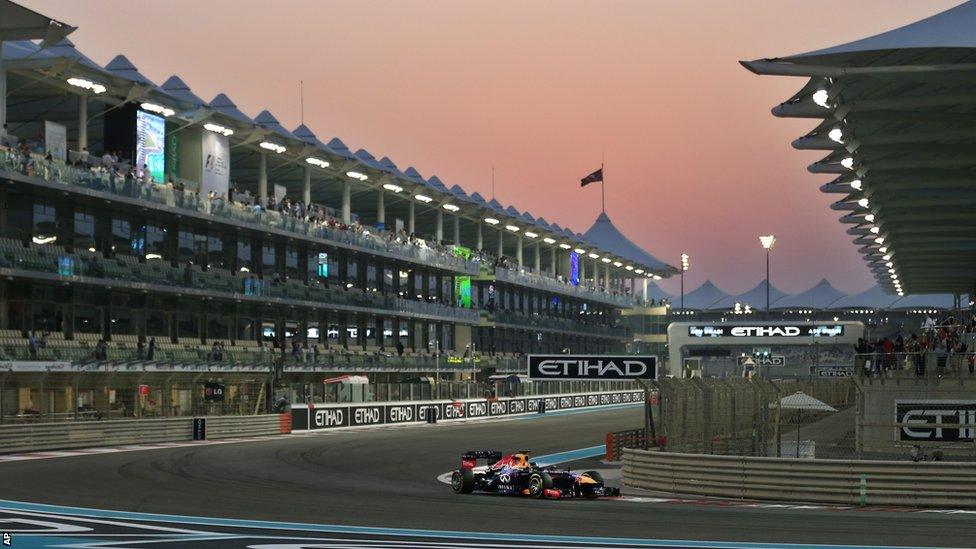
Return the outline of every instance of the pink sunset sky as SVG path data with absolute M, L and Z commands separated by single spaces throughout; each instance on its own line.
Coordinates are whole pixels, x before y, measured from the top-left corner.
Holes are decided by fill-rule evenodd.
M 926 17 L 960 3 L 956 0 L 842 0 L 450 1 L 208 1 L 20 0 L 30 8 L 80 27 L 71 37 L 78 47 L 102 65 L 121 52 L 157 84 L 178 73 L 205 101 L 224 91 L 252 117 L 266 107 L 289 129 L 299 125 L 299 80 L 305 80 L 305 121 L 324 142 L 337 135 L 353 150 L 362 147 L 424 173 L 490 197 L 491 166 L 495 166 L 497 199 L 581 232 L 589 227 L 601 209 L 598 184 L 580 190 L 578 180 L 598 167 L 605 153 L 607 212 L 625 234 L 658 258 L 677 265 L 681 251 L 692 255 L 686 290 L 709 278 L 729 293 L 747 290 L 763 277 L 764 262 L 757 235 L 771 232 L 778 238 L 772 261 L 773 284 L 786 291 L 803 291 L 825 277 L 842 290 L 856 293 L 874 284 L 830 202 L 836 199 L 817 190 L 830 177 L 809 174 L 805 167 L 823 154 L 793 150 L 789 142 L 814 127 L 814 121 L 775 119 L 769 110 L 803 86 L 800 78 L 754 76 L 737 61 L 798 53 L 864 37 Z M 661 285 L 676 292 L 677 276 Z

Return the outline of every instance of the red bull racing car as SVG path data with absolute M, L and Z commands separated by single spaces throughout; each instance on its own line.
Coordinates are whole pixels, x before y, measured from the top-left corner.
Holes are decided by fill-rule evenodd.
M 452 473 L 451 484 L 455 493 L 466 494 L 476 491 L 554 499 L 582 497 L 587 498 L 595 498 L 609 496 L 619 496 L 619 489 L 605 486 L 602 476 L 598 471 L 589 471 L 578 473 L 552 466 L 541 466 L 529 460 L 529 452 L 521 451 L 503 456 L 502 452 L 491 450 L 465 452 L 461 458 L 461 467 Z M 484 465 L 479 466 L 478 461 L 482 461 Z

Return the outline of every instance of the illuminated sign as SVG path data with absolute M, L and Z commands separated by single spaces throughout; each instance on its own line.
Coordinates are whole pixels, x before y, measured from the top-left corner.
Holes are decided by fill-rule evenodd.
M 759 338 L 776 337 L 789 338 L 812 337 L 839 337 L 844 335 L 844 325 L 783 324 L 781 325 L 740 325 L 700 326 L 688 326 L 688 336 L 697 338 L 718 337 L 747 338 Z
M 970 400 L 961 401 L 943 400 L 897 400 L 895 404 L 895 420 L 898 425 L 898 441 L 928 441 L 953 442 L 972 441 L 976 432 L 976 401 Z
M 634 355 L 614 356 L 588 355 L 584 356 L 564 355 L 528 355 L 528 367 L 530 379 L 556 379 L 560 380 L 581 379 L 657 379 L 657 358 L 653 356 L 638 356 Z
M 762 355 L 757 357 L 749 356 L 738 356 L 737 361 L 739 366 L 743 366 L 749 364 L 756 366 L 785 366 L 785 356 L 779 355 Z
M 471 276 L 455 276 L 455 301 L 459 307 L 467 308 L 471 308 L 472 302 Z
M 165 180 L 165 118 L 139 110 L 136 114 L 136 169 L 141 171 L 145 164 L 154 182 L 161 183 Z
M 324 252 L 320 252 L 318 256 L 317 275 L 321 278 L 328 278 L 329 274 L 328 258 L 328 254 Z

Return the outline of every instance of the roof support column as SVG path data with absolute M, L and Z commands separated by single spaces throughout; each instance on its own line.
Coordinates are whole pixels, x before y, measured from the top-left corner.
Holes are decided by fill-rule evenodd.
M 611 272 L 610 264 L 605 264 L 605 286 L 608 290 L 611 289 L 611 275 L 610 270 Z
M 377 226 L 385 229 L 385 193 L 381 190 L 379 190 L 377 198 Z
M 580 284 L 584 286 L 586 285 L 585 281 L 586 273 L 585 265 L 586 263 L 583 255 L 579 255 L 578 260 L 578 279 Z
M 6 107 L 7 85 L 7 74 L 6 69 L 3 64 L 2 55 L 0 55 L 0 132 L 6 133 Z M 2 51 L 3 41 L 0 39 L 0 51 Z
M 500 259 L 504 254 L 503 249 L 504 244 L 503 242 L 504 238 L 504 234 L 500 228 L 498 231 L 498 240 L 497 255 Z
M 439 208 L 436 213 L 435 239 L 439 245 L 443 240 L 443 213 Z
M 557 270 L 557 248 L 554 246 L 551 247 L 550 262 L 550 276 L 555 277 L 558 275 Z
M 534 248 L 534 269 L 537 274 L 541 272 L 541 256 L 540 258 L 541 250 L 541 244 L 537 241 Z
M 454 216 L 453 231 L 453 235 L 454 245 L 461 245 L 460 238 L 460 216 L 456 215 Z
M 343 182 L 342 195 L 342 221 L 347 225 L 351 223 L 351 183 L 348 179 Z
M 476 230 L 476 248 L 479 252 L 483 250 L 483 222 L 479 221 L 478 220 Z
M 642 279 L 642 300 L 646 302 L 648 301 L 647 295 L 648 287 L 648 280 L 645 276 Z
M 307 207 L 311 202 L 311 167 L 307 166 L 304 169 L 303 192 L 303 202 Z
M 258 180 L 258 194 L 259 202 L 262 208 L 267 207 L 267 187 L 268 183 L 267 176 L 267 158 L 265 152 L 260 152 L 259 155 Z
M 408 214 L 408 218 L 407 233 L 412 236 L 415 232 L 415 203 L 412 199 L 409 202 Z
M 81 94 L 79 96 L 78 107 L 78 134 L 77 145 L 79 153 L 87 148 L 88 138 L 88 99 L 87 95 Z
M 521 267 L 524 265 L 523 258 L 523 239 L 521 235 L 516 236 L 516 262 L 519 267 Z

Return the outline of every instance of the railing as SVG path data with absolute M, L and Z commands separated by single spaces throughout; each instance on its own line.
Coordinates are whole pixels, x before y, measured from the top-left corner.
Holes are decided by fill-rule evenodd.
M 586 323 L 555 317 L 550 317 L 533 314 L 525 314 L 508 311 L 498 311 L 488 316 L 497 323 L 510 324 L 572 332 L 590 336 L 597 335 L 620 338 L 628 338 L 631 334 L 627 328 Z
M 46 181 L 74 186 L 164 205 L 173 208 L 205 214 L 284 231 L 375 251 L 393 254 L 408 260 L 472 274 L 479 273 L 479 263 L 454 256 L 448 252 L 399 242 L 372 228 L 359 233 L 309 222 L 276 212 L 257 209 L 240 203 L 206 199 L 193 191 L 181 191 L 167 184 L 146 184 L 101 170 L 74 167 L 59 161 L 47 161 L 37 154 L 27 158 L 8 148 L 0 152 L 0 169 L 42 178 Z
M 834 460 L 820 460 L 681 454 L 628 448 L 623 450 L 623 481 L 625 485 L 657 492 L 714 497 L 808 502 L 850 505 L 895 505 L 921 507 L 976 507 L 976 472 L 971 463 L 951 462 L 921 462 Z
M 117 420 L 65 423 L 36 423 L 0 426 L 0 453 L 4 453 L 136 444 L 188 441 L 193 439 L 193 418 L 167 418 L 163 419 L 129 420 Z M 284 434 L 290 432 L 290 421 L 284 421 L 281 414 L 235 417 L 206 417 L 206 439 L 219 439 Z
M 164 261 L 139 262 L 134 256 L 120 256 L 115 259 L 106 259 L 87 251 L 69 254 L 60 246 L 32 245 L 26 248 L 7 239 L 0 239 L 0 266 L 49 273 L 64 276 L 81 276 L 204 289 L 237 294 L 266 296 L 285 299 L 305 300 L 329 304 L 346 305 L 444 317 L 471 323 L 478 320 L 478 311 L 428 302 L 415 301 L 376 293 L 291 281 L 279 283 L 242 276 L 238 277 L 228 271 L 201 271 L 196 268 L 188 270 L 175 267 Z
M 853 365 L 855 375 L 863 379 L 879 379 L 892 378 L 897 379 L 955 377 L 976 377 L 976 354 L 972 350 L 960 351 L 931 350 L 919 352 L 876 352 L 855 354 Z
M 524 270 L 517 270 L 500 267 L 495 267 L 495 275 L 497 280 L 531 287 L 593 301 L 598 301 L 629 308 L 635 306 L 635 300 L 629 296 L 570 284 L 556 279 L 543 276 Z

